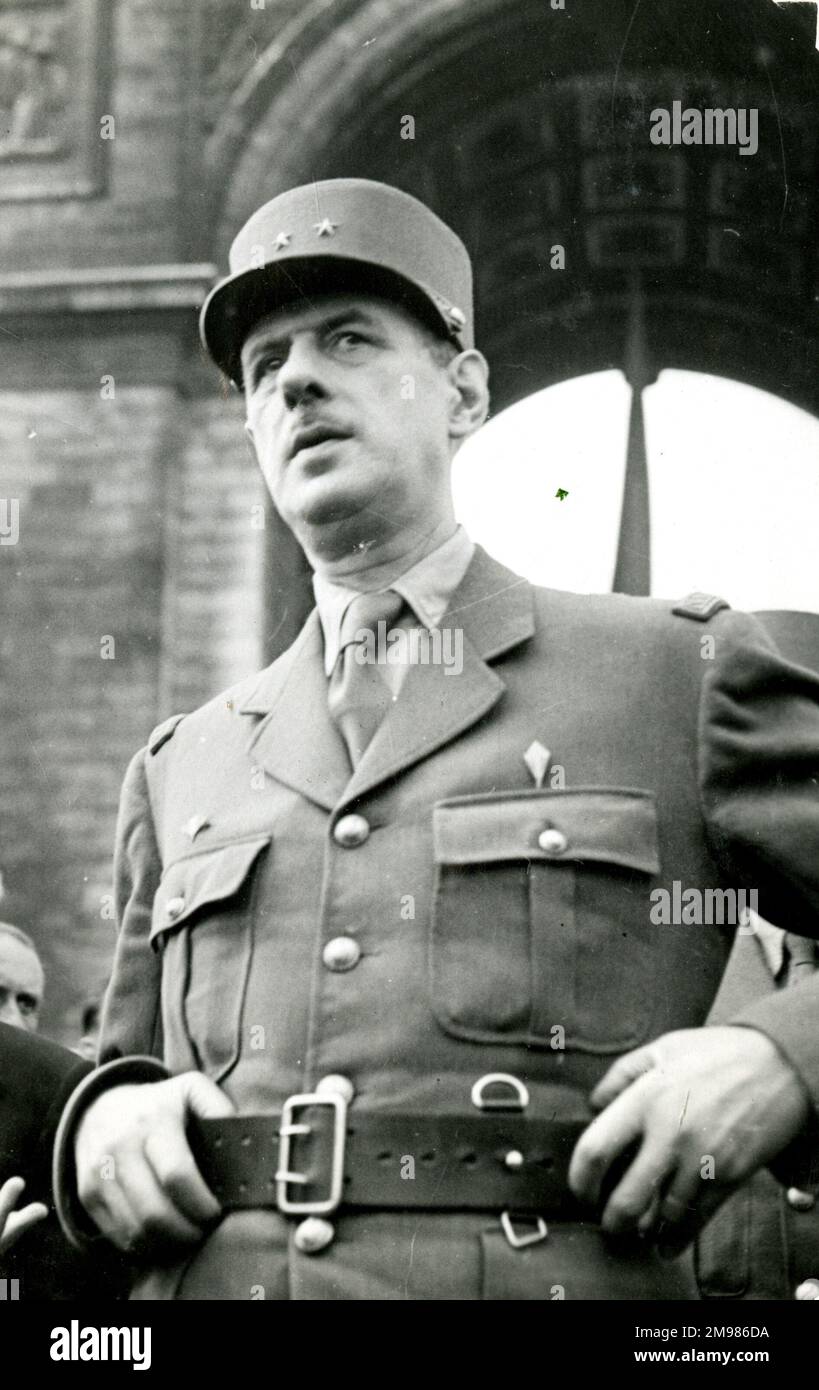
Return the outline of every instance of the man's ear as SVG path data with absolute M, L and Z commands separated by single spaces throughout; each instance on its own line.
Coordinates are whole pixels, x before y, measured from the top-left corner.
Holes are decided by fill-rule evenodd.
M 254 467 L 258 465 L 260 461 L 255 439 L 255 435 L 252 427 L 248 420 L 245 420 L 244 425 L 245 441 L 249 458 Z
M 457 355 L 446 367 L 452 390 L 449 418 L 450 438 L 461 440 L 475 432 L 486 420 L 489 410 L 488 364 L 482 353 L 476 349 L 468 349 Z

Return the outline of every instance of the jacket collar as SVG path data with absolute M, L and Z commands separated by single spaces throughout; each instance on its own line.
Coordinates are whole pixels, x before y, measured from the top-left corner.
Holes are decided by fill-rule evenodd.
M 457 588 L 440 626 L 462 633 L 463 668 L 458 675 L 441 665 L 414 665 L 408 672 L 399 698 L 379 728 L 357 769 L 351 772 L 344 743 L 329 716 L 320 620 L 314 610 L 294 644 L 265 671 L 239 709 L 241 714 L 261 716 L 248 747 L 251 758 L 277 779 L 329 810 L 364 795 L 377 784 L 396 775 L 461 734 L 496 704 L 505 689 L 503 679 L 486 664 L 534 634 L 533 598 L 530 584 L 491 558 L 478 546 L 461 584 Z

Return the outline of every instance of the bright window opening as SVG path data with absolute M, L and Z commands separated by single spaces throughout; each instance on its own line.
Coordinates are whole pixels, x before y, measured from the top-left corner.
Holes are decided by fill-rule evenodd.
M 676 598 L 696 589 L 722 594 L 735 607 L 748 610 L 786 608 L 819 611 L 819 419 L 774 396 L 731 380 L 667 369 L 644 396 L 651 513 L 652 594 Z M 621 372 L 610 371 L 577 378 L 542 391 L 500 413 L 460 449 L 454 468 L 456 511 L 472 536 L 500 560 L 536 583 L 583 592 L 610 591 L 615 563 L 626 456 L 630 390 Z

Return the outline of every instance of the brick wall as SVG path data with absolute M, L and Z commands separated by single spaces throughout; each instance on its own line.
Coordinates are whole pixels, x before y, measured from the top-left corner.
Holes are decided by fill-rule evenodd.
M 220 391 L 217 373 L 203 369 L 188 290 L 153 300 L 140 291 L 132 309 L 119 307 L 129 267 L 167 267 L 197 259 L 204 192 L 196 117 L 202 95 L 197 70 L 205 5 L 196 0 L 107 0 L 112 46 L 99 52 L 101 93 L 89 115 L 113 114 L 116 137 L 105 144 L 105 184 L 93 197 L 12 198 L 0 183 L 0 311 L 0 496 L 19 505 L 19 540 L 0 546 L 0 859 L 5 889 L 0 915 L 30 930 L 44 957 L 48 982 L 41 1031 L 70 1043 L 77 1039 L 82 1001 L 105 985 L 115 936 L 108 905 L 114 825 L 122 772 L 155 723 L 175 711 L 193 708 L 261 663 L 264 530 L 259 527 L 262 485 L 245 445 L 239 400 Z M 72 300 L 71 274 L 101 274 L 95 305 Z M 20 289 L 19 277 L 29 272 L 67 285 L 44 306 L 42 285 Z M 106 308 L 107 283 L 119 298 Z
M 43 1030 L 70 1040 L 75 1032 L 82 999 L 106 979 L 114 935 L 105 905 L 110 889 L 111 844 L 120 782 L 128 760 L 156 722 L 175 710 L 190 709 L 261 663 L 260 603 L 264 531 L 257 528 L 262 487 L 245 448 L 238 402 L 181 395 L 168 386 L 115 386 L 114 399 L 101 399 L 99 391 L 65 390 L 5 393 L 0 398 L 1 494 L 19 503 L 19 540 L 0 547 L 2 777 L 0 781 L 1 864 L 6 891 L 1 914 L 29 929 L 43 952 L 49 982 Z
M 239 398 L 198 397 L 181 405 L 177 419 L 181 434 L 174 467 L 167 472 L 164 505 L 165 551 L 165 584 L 159 702 L 163 712 L 187 711 L 261 664 L 263 648 L 263 572 L 265 535 L 264 486 L 242 430 L 243 412 Z

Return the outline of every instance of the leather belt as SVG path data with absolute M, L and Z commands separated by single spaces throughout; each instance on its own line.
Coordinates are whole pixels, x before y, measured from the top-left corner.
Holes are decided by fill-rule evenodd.
M 571 1154 L 586 1122 L 541 1120 L 516 1113 L 483 1113 L 476 1115 L 349 1112 L 339 1096 L 315 1093 L 288 1099 L 281 1114 L 190 1120 L 188 1138 L 199 1169 L 224 1209 L 275 1208 L 289 1214 L 328 1213 L 338 1207 L 510 1211 L 577 1220 L 582 1210 L 568 1189 L 567 1174 Z

